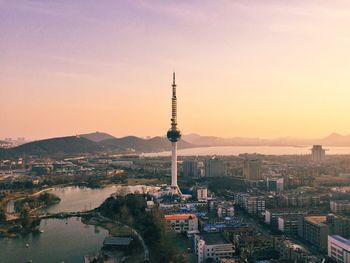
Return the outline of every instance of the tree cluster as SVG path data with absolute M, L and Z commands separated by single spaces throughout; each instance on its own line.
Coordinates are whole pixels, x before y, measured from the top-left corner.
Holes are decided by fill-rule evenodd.
M 156 208 L 150 212 L 146 212 L 146 203 L 147 195 L 143 194 L 130 194 L 130 193 L 123 196 L 109 197 L 97 210 L 104 215 L 114 220 L 117 220 L 130 226 L 138 230 L 151 250 L 151 262 L 181 262 L 181 256 L 180 258 L 176 256 L 176 246 L 174 246 L 175 238 L 174 234 L 168 231 L 162 212 Z
M 22 210 L 27 209 L 31 210 L 46 206 L 47 206 L 58 203 L 60 200 L 60 198 L 53 194 L 45 192 L 37 196 L 30 196 L 26 198 L 18 200 L 15 203 L 15 210 L 18 212 L 22 212 Z

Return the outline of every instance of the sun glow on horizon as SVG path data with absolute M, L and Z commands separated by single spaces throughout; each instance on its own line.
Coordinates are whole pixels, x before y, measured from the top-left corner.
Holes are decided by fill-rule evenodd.
M 184 134 L 194 133 L 227 137 L 255 137 L 266 138 L 290 136 L 297 137 L 323 137 L 333 132 L 350 134 L 350 123 L 346 121 L 350 110 L 350 54 L 349 49 L 350 3 L 343 1 L 296 1 L 285 3 L 276 0 L 260 1 L 222 1 L 220 5 L 209 0 L 172 2 L 156 1 L 107 1 L 103 5 L 93 1 L 0 1 L 0 29 L 3 36 L 0 42 L 0 138 L 24 136 L 35 139 L 102 131 L 118 137 L 129 135 L 148 136 L 164 136 L 170 123 L 171 75 L 174 68 L 177 74 L 178 94 L 178 124 Z

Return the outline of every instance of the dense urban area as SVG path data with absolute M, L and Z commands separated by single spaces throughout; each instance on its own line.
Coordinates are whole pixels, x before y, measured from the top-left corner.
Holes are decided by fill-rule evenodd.
M 349 155 L 326 155 L 322 146 L 315 145 L 310 155 L 284 155 L 278 156 L 254 154 L 242 154 L 238 156 L 180 156 L 178 160 L 180 196 L 163 194 L 170 180 L 171 164 L 169 157 L 149 157 L 135 153 L 111 155 L 103 154 L 87 154 L 77 157 L 56 157 L 26 156 L 0 160 L 0 234 L 4 239 L 39 231 L 40 221 L 49 218 L 81 217 L 85 224 L 100 226 L 110 231 L 97 254 L 83 256 L 82 262 L 230 262 L 345 262 L 349 256 L 350 234 L 350 168 Z M 42 208 L 61 202 L 58 197 L 49 192 L 52 187 L 70 186 L 101 188 L 111 185 L 125 185 L 114 194 L 106 199 L 99 207 L 88 210 L 53 214 L 43 212 Z M 130 192 L 126 186 L 143 185 L 143 191 Z M 146 192 L 146 186 L 154 186 L 156 190 Z

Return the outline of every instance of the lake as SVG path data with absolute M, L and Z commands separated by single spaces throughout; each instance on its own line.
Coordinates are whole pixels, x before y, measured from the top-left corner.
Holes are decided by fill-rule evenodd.
M 93 254 L 101 249 L 104 238 L 109 234 L 107 230 L 93 226 L 86 225 L 81 222 L 79 218 L 69 218 L 68 220 L 64 219 L 51 219 L 41 220 L 40 229 L 44 230 L 44 233 L 33 233 L 17 238 L 4 238 L 0 239 L 0 263 L 25 263 L 32 259 L 34 263 L 59 263 L 63 261 L 66 263 L 81 263 L 84 255 Z M 31 246 L 26 247 L 27 242 Z
M 27 263 L 29 259 L 36 263 L 59 263 L 63 261 L 66 263 L 81 263 L 84 255 L 91 255 L 99 251 L 102 246 L 104 238 L 108 235 L 108 231 L 102 228 L 86 225 L 81 222 L 80 218 L 75 217 L 67 219 L 51 219 L 41 220 L 40 229 L 45 231 L 42 233 L 34 233 L 16 238 L 0 238 L 0 263 Z M 61 198 L 61 202 L 47 209 L 46 212 L 54 213 L 61 212 L 80 211 L 89 210 L 97 207 L 108 197 L 123 187 L 119 185 L 114 185 L 103 188 L 93 189 L 82 187 L 72 187 L 54 188 L 48 192 L 55 194 Z M 128 186 L 127 189 L 131 192 L 137 191 L 142 192 L 143 190 L 150 191 L 156 188 L 147 186 Z M 26 247 L 27 242 L 30 246 Z

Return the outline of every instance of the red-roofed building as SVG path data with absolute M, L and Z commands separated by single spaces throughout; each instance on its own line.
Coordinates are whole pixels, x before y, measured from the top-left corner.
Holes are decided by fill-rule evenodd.
M 164 217 L 167 223 L 167 226 L 173 231 L 177 233 L 192 233 L 198 231 L 198 219 L 196 215 L 194 214 L 173 214 L 169 215 L 165 215 Z

